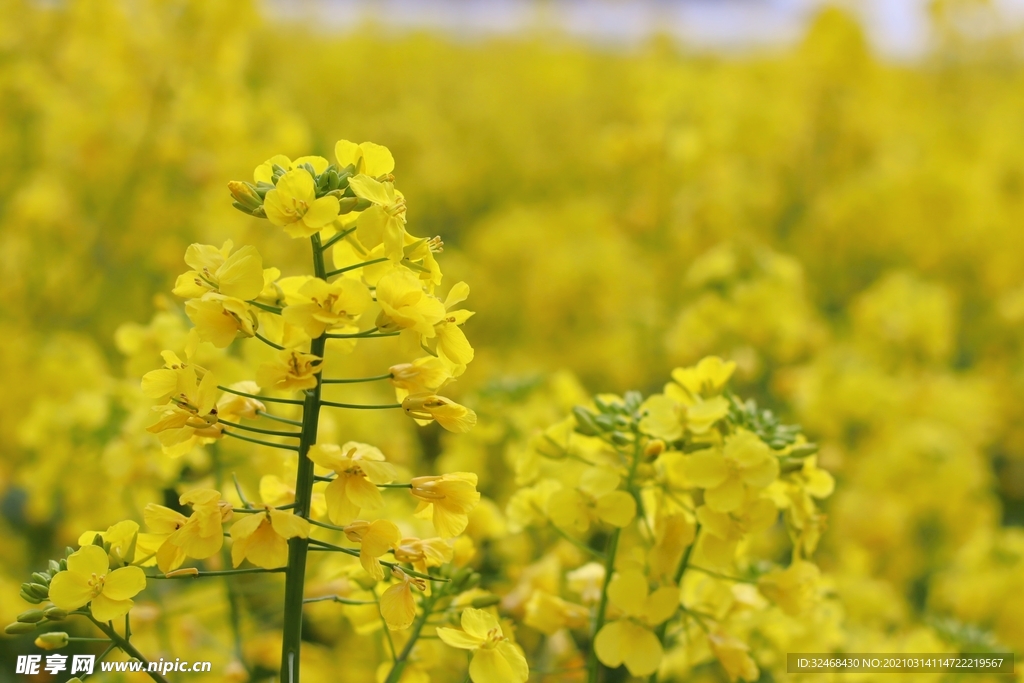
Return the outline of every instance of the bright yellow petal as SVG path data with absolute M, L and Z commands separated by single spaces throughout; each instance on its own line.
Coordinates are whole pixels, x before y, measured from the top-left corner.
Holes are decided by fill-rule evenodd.
M 437 636 L 445 643 L 452 647 L 469 650 L 474 650 L 482 645 L 484 641 L 461 630 L 451 628 L 441 627 L 436 629 Z
M 115 570 L 106 575 L 102 594 L 108 598 L 116 601 L 125 600 L 133 597 L 146 588 L 146 578 L 144 573 L 138 566 L 127 566 Z
M 93 600 L 90 608 L 93 615 L 96 620 L 102 622 L 112 621 L 121 617 L 129 612 L 134 603 L 131 599 L 114 600 L 104 595 L 99 595 Z
M 269 513 L 273 530 L 281 537 L 287 539 L 295 537 L 308 538 L 310 527 L 310 523 L 305 519 L 288 511 L 281 511 L 270 509 Z
M 394 170 L 395 163 L 392 155 L 388 148 L 371 142 L 364 142 L 358 145 L 362 153 L 365 165 L 364 172 L 368 175 L 374 177 L 378 177 L 382 175 L 389 174 Z
M 636 512 L 636 501 L 632 495 L 624 491 L 614 491 L 597 499 L 595 510 L 598 517 L 604 522 L 620 528 L 627 526 L 634 519 Z
M 339 475 L 339 478 L 345 477 L 345 493 L 348 499 L 355 505 L 362 509 L 379 509 L 384 507 L 384 501 L 379 489 L 364 477 L 359 475 Z
M 461 624 L 464 631 L 473 636 L 482 640 L 486 640 L 493 629 L 501 633 L 500 625 L 496 618 L 489 612 L 485 610 L 473 608 L 468 608 L 462 611 L 461 620 Z
M 320 228 L 325 226 L 337 218 L 339 211 L 339 201 L 336 197 L 330 196 L 325 196 L 315 200 L 310 206 L 308 210 L 303 217 L 303 222 L 308 226 L 312 228 Z
M 608 589 L 608 597 L 615 606 L 632 616 L 641 616 L 645 610 L 648 593 L 648 586 L 646 576 L 640 571 L 636 569 L 627 569 L 616 574 L 610 583 Z
M 49 596 L 50 601 L 59 608 L 66 610 L 72 610 L 82 606 L 89 602 L 93 596 L 93 590 L 89 583 L 90 575 L 67 571 L 61 571 L 54 576 L 50 583 Z
M 730 477 L 718 486 L 705 491 L 705 503 L 711 509 L 718 512 L 730 512 L 736 510 L 742 505 L 745 491 L 743 482 L 737 477 Z
M 109 564 L 107 554 L 100 546 L 88 545 L 73 553 L 67 559 L 68 572 L 88 577 L 94 574 L 102 576 L 108 572 Z
M 380 597 L 380 610 L 390 630 L 402 630 L 410 627 L 416 615 L 416 609 L 409 582 L 400 582 L 391 586 Z
M 473 654 L 469 669 L 470 676 L 473 683 L 520 683 L 524 680 L 500 651 L 496 649 L 478 649 Z
M 682 462 L 687 479 L 693 484 L 702 488 L 713 488 L 722 483 L 728 475 L 728 465 L 725 459 L 718 450 L 712 448 L 697 452 L 684 458 Z

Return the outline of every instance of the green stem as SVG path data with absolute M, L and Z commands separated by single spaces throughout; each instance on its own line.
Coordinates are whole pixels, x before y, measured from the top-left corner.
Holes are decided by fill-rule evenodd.
M 379 604 L 375 601 L 363 600 L 355 600 L 336 595 L 328 595 L 330 596 L 325 596 L 303 599 L 305 604 L 330 601 L 348 605 L 366 605 Z
M 284 618 L 280 678 L 280 683 L 300 683 L 300 654 L 302 635 L 302 618 L 305 572 L 310 539 L 295 537 L 288 540 L 289 553 L 286 574 Z M 317 438 L 322 386 L 321 376 L 318 372 L 316 386 L 306 392 L 303 404 L 302 426 L 298 454 L 294 514 L 307 519 L 310 515 L 314 478 L 314 462 L 308 458 L 308 450 L 316 443 Z M 316 278 L 325 279 L 324 251 L 318 233 L 311 238 L 314 272 Z M 311 341 L 310 354 L 323 358 L 327 340 L 325 334 Z
M 148 660 L 142 655 L 140 651 L 118 633 L 112 626 L 102 623 L 90 615 L 89 618 L 110 640 L 115 645 L 129 656 L 141 661 L 144 669 L 148 676 L 158 683 L 168 683 L 167 679 L 159 673 L 150 669 Z
M 283 573 L 285 568 L 266 569 L 260 568 L 247 568 L 245 569 L 222 570 L 212 571 L 201 571 L 194 574 L 190 573 L 171 576 L 166 576 L 161 574 L 153 575 L 147 575 L 146 579 L 190 579 L 213 576 L 224 576 L 240 574 L 263 573 Z
M 433 608 L 433 599 L 425 597 L 422 602 L 423 612 L 416 620 L 413 625 L 409 638 L 394 663 L 384 683 L 398 683 L 402 675 L 408 659 Z
M 322 244 L 319 248 L 321 252 L 324 251 L 348 235 L 355 231 L 354 227 L 343 231 L 335 235 L 329 239 L 326 243 Z
M 257 415 L 279 422 L 299 427 L 302 427 L 302 422 L 278 416 L 262 411 L 256 411 Z
M 277 314 L 281 314 L 283 310 L 282 307 L 274 306 L 266 304 L 253 300 L 248 302 L 252 305 L 265 311 Z

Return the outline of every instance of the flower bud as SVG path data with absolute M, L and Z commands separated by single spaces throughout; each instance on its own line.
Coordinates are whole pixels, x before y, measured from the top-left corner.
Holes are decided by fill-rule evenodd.
M 44 614 L 43 610 L 33 609 L 21 613 L 17 617 L 18 622 L 34 624 L 44 619 Z
M 30 583 L 28 584 L 23 584 L 23 587 L 27 586 L 27 592 L 36 597 L 42 599 L 47 599 L 49 590 L 47 585 L 36 583 Z
M 644 456 L 647 458 L 654 458 L 661 454 L 665 449 L 666 443 L 660 439 L 653 439 L 646 444 L 644 451 Z
M 229 181 L 228 186 L 229 190 L 233 198 L 237 204 L 242 205 L 239 208 L 245 212 L 250 212 L 254 209 L 260 207 L 263 203 L 261 198 L 252 185 L 246 182 L 236 181 Z
M 572 410 L 572 412 L 577 424 L 576 430 L 582 434 L 589 436 L 598 436 L 602 431 L 595 421 L 592 413 L 582 406 L 575 406 Z
M 471 601 L 471 606 L 480 609 L 500 604 L 501 600 L 499 596 L 491 594 L 477 597 Z
M 23 584 L 19 594 L 22 599 L 32 604 L 40 604 L 42 601 L 42 599 L 36 597 L 28 592 L 26 588 L 29 584 Z
M 11 635 L 16 635 L 34 632 L 36 628 L 34 624 L 19 622 L 14 622 L 7 625 L 4 630 L 5 633 Z
M 60 621 L 64 619 L 68 616 L 68 612 L 60 608 L 54 606 L 43 610 L 45 618 L 52 621 Z
M 63 632 L 49 632 L 41 635 L 35 639 L 35 645 L 41 649 L 50 650 L 58 649 L 67 646 L 69 642 L 69 637 L 67 633 Z

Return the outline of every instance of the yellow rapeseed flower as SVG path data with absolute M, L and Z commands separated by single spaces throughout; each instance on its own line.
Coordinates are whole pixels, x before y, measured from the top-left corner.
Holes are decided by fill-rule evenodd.
M 347 278 L 341 278 L 331 283 L 319 278 L 310 278 L 292 295 L 286 295 L 287 305 L 281 314 L 288 324 L 301 328 L 311 337 L 318 337 L 326 331 L 354 323 L 370 305 L 372 300 L 369 290 L 361 282 Z
M 48 598 L 59 608 L 70 611 L 91 603 L 91 611 L 95 619 L 101 622 L 107 622 L 127 614 L 134 604 L 132 598 L 146 587 L 145 573 L 137 566 L 129 566 L 110 570 L 107 554 L 101 547 L 89 545 L 84 547 L 67 557 L 67 570 L 59 572 L 52 578 Z
M 315 355 L 290 349 L 286 349 L 278 352 L 272 361 L 268 363 L 261 364 L 257 371 L 256 381 L 258 385 L 264 389 L 289 390 L 304 390 L 314 388 L 317 383 L 316 375 L 321 372 L 322 358 Z
M 416 332 L 423 338 L 431 338 L 436 335 L 435 326 L 445 317 L 446 311 L 444 302 L 426 292 L 421 280 L 405 267 L 396 267 L 380 278 L 377 284 L 376 297 L 381 310 L 375 325 L 383 331 L 391 331 L 408 329 Z
M 289 171 L 279 178 L 275 188 L 267 193 L 264 200 L 264 209 L 270 222 L 285 229 L 286 233 L 293 238 L 309 237 L 319 232 L 337 217 L 340 209 L 339 200 L 333 196 L 324 196 L 316 199 L 313 177 L 303 168 Z
M 452 377 L 448 368 L 439 358 L 432 356 L 426 356 L 417 359 L 410 363 L 405 363 L 393 366 L 389 370 L 391 376 L 389 381 L 396 389 L 397 400 L 401 401 L 411 394 L 433 393 L 445 385 Z
M 415 601 L 412 594 L 412 587 L 416 586 L 421 592 L 427 588 L 425 580 L 409 575 L 397 567 L 392 570 L 392 575 L 399 580 L 384 591 L 380 598 L 380 612 L 390 630 L 403 630 L 409 627 L 415 619 L 416 609 Z
M 658 670 L 663 654 L 662 645 L 652 629 L 673 616 L 679 603 L 679 590 L 673 586 L 664 586 L 650 594 L 647 580 L 643 573 L 636 569 L 627 569 L 614 576 L 608 587 L 608 600 L 623 613 L 621 617 L 604 625 L 595 638 L 594 647 L 597 655 L 601 662 L 612 668 L 625 664 L 632 676 L 647 676 Z
M 225 296 L 247 301 L 256 298 L 264 287 L 264 274 L 261 256 L 254 246 L 246 245 L 231 254 L 233 243 L 229 240 L 219 249 L 211 245 L 193 244 L 186 249 L 185 261 L 192 269 L 179 276 L 172 292 L 177 296 L 188 299 L 199 298 L 210 292 L 217 292 Z
M 365 174 L 359 174 L 349 179 L 349 187 L 357 197 L 370 201 L 372 205 L 361 213 L 356 220 L 356 234 L 361 244 L 370 249 L 383 244 L 385 256 L 397 265 L 405 256 L 404 248 L 407 234 L 405 230 L 406 216 L 406 203 L 402 194 L 395 189 L 393 183 L 388 181 L 381 182 Z
M 341 446 L 334 444 L 316 444 L 310 448 L 308 456 L 314 463 L 335 473 L 335 477 L 324 490 L 329 518 L 334 524 L 341 525 L 347 524 L 356 518 L 362 510 L 374 510 L 384 507 L 384 500 L 376 485 L 392 483 L 397 475 L 394 465 L 386 462 L 381 450 L 367 444 L 351 441 Z
M 355 174 L 364 174 L 374 178 L 391 174 L 395 166 L 394 158 L 387 147 L 371 142 L 365 142 L 358 144 L 345 140 L 340 140 L 336 143 L 334 151 L 339 167 L 344 169 L 348 166 L 353 166 Z
M 689 480 L 695 485 L 705 489 L 704 500 L 708 507 L 718 512 L 728 512 L 738 509 L 742 504 L 749 489 L 758 490 L 765 488 L 775 480 L 779 472 L 779 461 L 768 446 L 754 433 L 742 429 L 727 437 L 723 448 L 710 448 L 699 451 L 684 459 L 684 469 Z
M 408 415 L 421 424 L 434 420 L 447 431 L 463 433 L 469 431 L 476 425 L 477 417 L 474 411 L 444 397 L 426 392 L 407 396 L 402 402 L 402 407 Z
M 601 467 L 591 467 L 584 471 L 577 487 L 565 488 L 552 493 L 547 503 L 547 512 L 552 522 L 560 528 L 582 532 L 587 531 L 592 523 L 599 520 L 619 528 L 626 527 L 636 515 L 636 501 L 630 493 L 618 489 L 620 481 L 619 475 Z
M 388 520 L 381 519 L 370 522 L 357 520 L 347 525 L 344 530 L 346 537 L 351 541 L 360 544 L 360 552 L 359 556 L 362 567 L 378 582 L 384 579 L 384 570 L 378 558 L 394 549 L 402 539 L 401 532 L 395 524 Z
M 468 607 L 462 612 L 461 619 L 462 630 L 443 627 L 437 629 L 437 635 L 445 643 L 453 647 L 469 650 L 473 652 L 469 673 L 473 683 L 525 683 L 529 677 L 529 668 L 522 650 L 505 636 L 497 619 L 487 611 Z
M 463 532 L 468 524 L 468 513 L 480 502 L 480 495 L 476 488 L 478 479 L 475 473 L 456 472 L 437 476 L 425 476 L 413 478 L 411 494 L 420 500 L 416 513 L 419 518 L 432 519 L 434 527 L 442 538 L 453 538 Z
M 288 554 L 287 538 L 299 537 L 304 538 L 308 537 L 310 525 L 307 520 L 291 513 L 266 506 L 261 510 L 244 516 L 232 525 L 231 530 L 232 545 L 231 552 L 233 566 L 238 567 L 245 558 L 255 565 L 267 569 L 277 568 L 287 564 Z

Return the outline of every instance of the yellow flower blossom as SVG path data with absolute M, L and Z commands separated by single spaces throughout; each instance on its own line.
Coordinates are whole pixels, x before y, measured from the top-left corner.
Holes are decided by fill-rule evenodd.
M 278 507 L 294 503 L 295 497 L 294 476 L 290 479 L 290 483 L 284 481 L 276 475 L 264 475 L 259 481 L 259 492 L 261 501 L 267 505 Z M 324 492 L 313 489 L 310 504 L 311 514 L 318 517 L 327 514 L 327 509 Z
M 568 602 L 543 590 L 535 590 L 526 605 L 525 624 L 549 636 L 564 628 L 576 629 L 586 627 L 590 618 L 590 612 L 586 607 Z
M 172 292 L 177 296 L 188 299 L 200 298 L 211 292 L 216 292 L 225 296 L 246 301 L 256 298 L 264 287 L 264 274 L 261 256 L 254 246 L 246 245 L 231 254 L 233 243 L 229 240 L 219 249 L 211 245 L 192 244 L 186 250 L 185 261 L 192 269 L 179 276 Z
M 378 582 L 384 579 L 384 570 L 378 558 L 394 549 L 402 539 L 401 532 L 395 524 L 388 520 L 381 519 L 370 522 L 357 520 L 345 526 L 344 533 L 349 540 L 360 544 L 360 562 L 365 571 Z
M 412 564 L 415 570 L 421 573 L 426 573 L 429 567 L 438 567 L 453 560 L 455 553 L 455 549 L 451 541 L 440 538 L 423 539 L 408 537 L 402 539 L 394 549 L 395 561 Z
M 231 552 L 233 566 L 238 567 L 245 558 L 256 566 L 268 569 L 278 568 L 287 564 L 288 554 L 287 538 L 299 537 L 304 538 L 308 537 L 310 525 L 307 520 L 292 513 L 265 506 L 262 510 L 245 515 L 231 526 L 232 545 Z
M 584 471 L 577 486 L 573 488 L 564 488 L 551 494 L 547 506 L 547 512 L 552 522 L 560 528 L 582 533 L 588 530 L 593 523 L 599 520 L 616 527 L 623 528 L 632 521 L 636 513 L 636 501 L 630 493 L 618 489 L 621 477 L 605 468 L 591 467 Z
M 174 388 L 169 396 L 169 405 L 153 407 L 160 415 L 157 421 L 146 429 L 151 433 L 158 434 L 165 453 L 175 456 L 181 455 L 190 448 L 193 437 L 217 438 L 220 430 L 216 427 L 218 419 L 215 403 L 217 398 L 217 382 L 212 374 L 199 368 L 203 373 L 201 382 L 197 377 L 197 367 L 189 364 L 177 366 L 167 373 L 167 368 L 147 373 L 142 383 L 144 393 L 151 397 L 163 397 L 167 395 L 170 379 L 174 380 Z
M 740 639 L 721 632 L 709 634 L 708 639 L 711 651 L 719 661 L 732 681 L 739 679 L 750 682 L 758 680 L 760 676 L 760 672 L 756 664 L 749 654 L 750 647 Z
M 326 331 L 354 323 L 370 305 L 372 300 L 369 290 L 361 283 L 353 279 L 341 278 L 331 283 L 319 278 L 309 278 L 298 290 L 295 295 L 286 295 L 287 304 L 282 313 L 284 319 L 287 323 L 303 329 L 312 338 L 318 337 Z
M 673 514 L 659 515 L 655 523 L 655 542 L 648 554 L 651 578 L 671 577 L 678 566 L 685 549 L 695 540 L 696 526 L 692 518 L 682 512 Z
M 329 161 L 325 157 L 315 156 L 303 156 L 291 161 L 287 156 L 278 154 L 270 158 L 255 168 L 253 176 L 256 183 L 272 184 L 274 171 L 273 166 L 278 166 L 286 172 L 290 171 L 308 163 L 317 174 L 323 173 L 329 165 Z
M 693 484 L 705 489 L 704 500 L 709 508 L 718 512 L 730 512 L 741 506 L 749 489 L 759 490 L 765 488 L 775 480 L 779 472 L 779 461 L 768 446 L 754 433 L 742 429 L 726 438 L 724 447 L 704 449 L 691 455 L 684 460 L 686 475 Z
M 321 372 L 322 358 L 312 354 L 304 353 L 295 350 L 287 349 L 278 352 L 272 362 L 261 364 L 257 371 L 256 381 L 258 385 L 264 389 L 289 390 L 304 390 L 314 388 L 317 383 L 316 375 Z
M 222 499 L 220 492 L 212 489 L 198 489 L 184 492 L 179 499 L 180 504 L 192 506 L 192 514 L 186 519 L 180 514 L 163 506 L 148 504 L 144 511 L 146 522 L 152 533 L 152 540 L 163 539 L 156 552 L 157 565 L 165 572 L 175 569 L 188 557 L 195 559 L 205 559 L 219 552 L 223 544 L 222 524 L 230 519 L 232 514 L 230 504 Z
M 376 298 L 381 310 L 375 325 L 383 331 L 393 331 L 405 329 L 415 330 L 422 338 L 431 338 L 436 335 L 435 327 L 445 316 L 446 310 L 443 302 L 425 291 L 422 282 L 409 269 L 402 267 L 395 267 L 377 282 Z
M 468 513 L 480 502 L 480 495 L 476 488 L 478 479 L 475 473 L 456 472 L 437 476 L 425 476 L 413 478 L 411 494 L 420 500 L 415 514 L 421 518 L 432 519 L 434 527 L 442 538 L 453 538 L 463 532 L 468 524 Z
M 469 650 L 473 652 L 469 673 L 473 683 L 525 683 L 529 677 L 529 668 L 521 649 L 505 637 L 497 619 L 487 611 L 468 607 L 462 613 L 461 620 L 462 630 L 443 627 L 437 629 L 437 635 L 445 643 L 453 647 Z
M 333 196 L 324 196 L 316 199 L 313 177 L 303 168 L 288 171 L 278 179 L 275 189 L 268 191 L 264 200 L 264 209 L 270 222 L 285 229 L 286 233 L 293 238 L 309 237 L 317 233 L 334 220 L 338 215 L 340 208 L 338 199 Z
M 460 326 L 466 322 L 475 313 L 464 310 L 452 310 L 452 308 L 466 299 L 469 294 L 469 287 L 462 281 L 453 286 L 445 300 L 446 315 L 435 326 L 435 331 L 438 357 L 448 365 L 453 376 L 459 376 L 464 372 L 466 365 L 474 359 L 474 351 Z
M 411 394 L 433 393 L 445 385 L 452 377 L 448 368 L 439 358 L 432 356 L 425 356 L 417 359 L 410 363 L 405 363 L 393 366 L 389 370 L 391 376 L 389 381 L 395 387 L 397 400 L 401 401 Z
M 447 398 L 430 393 L 419 393 L 407 396 L 402 402 L 402 407 L 408 415 L 421 424 L 434 420 L 442 427 L 448 431 L 462 433 L 470 431 L 476 424 L 477 417 L 474 411 Z
M 95 619 L 101 622 L 107 622 L 127 614 L 134 604 L 132 598 L 146 587 L 146 579 L 142 570 L 135 566 L 127 566 L 110 571 L 107 554 L 101 547 L 89 545 L 84 547 L 67 557 L 67 570 L 59 572 L 51 580 L 49 598 L 59 609 L 74 610 L 91 603 L 91 611 Z
M 248 337 L 253 337 L 258 326 L 258 318 L 253 308 L 243 300 L 214 292 L 210 292 L 197 299 L 190 299 L 185 306 L 186 314 L 193 323 L 201 340 L 211 343 L 218 348 L 227 348 L 239 334 Z
M 416 610 L 415 601 L 412 594 L 412 586 L 416 587 L 421 591 L 426 590 L 426 583 L 424 579 L 411 576 L 397 567 L 392 570 L 392 575 L 399 581 L 385 590 L 380 599 L 380 612 L 390 630 L 403 630 L 409 627 L 414 621 Z
M 242 419 L 257 419 L 258 413 L 266 410 L 265 404 L 258 400 L 225 391 L 217 402 L 218 418 L 232 422 L 236 422 Z M 246 380 L 232 384 L 228 388 L 248 394 L 256 394 L 260 393 L 260 387 L 255 382 Z
M 394 465 L 387 462 L 379 449 L 366 444 L 350 441 L 340 447 L 334 444 L 316 444 L 309 449 L 308 457 L 319 466 L 333 471 L 336 475 L 324 491 L 329 517 L 334 524 L 341 525 L 347 524 L 356 518 L 362 510 L 374 510 L 384 507 L 384 500 L 376 485 L 392 483 L 397 475 Z
M 590 562 L 566 574 L 567 585 L 570 590 L 579 595 L 584 604 L 597 604 L 601 598 L 606 572 L 605 568 L 602 564 L 595 562 Z
M 105 532 L 93 531 L 83 532 L 79 537 L 78 542 L 79 546 L 86 546 L 92 544 L 98 535 L 102 542 L 109 545 L 109 551 L 110 559 L 120 566 L 134 562 L 133 558 L 127 557 L 133 542 L 137 542 L 137 536 L 139 529 L 138 523 L 132 520 L 125 520 L 110 526 Z M 136 551 L 136 556 L 140 555 Z
M 361 244 L 370 249 L 383 244 L 385 255 L 396 265 L 405 257 L 404 248 L 406 237 L 406 203 L 402 194 L 395 189 L 393 183 L 388 181 L 379 181 L 365 174 L 359 174 L 349 179 L 349 187 L 357 197 L 370 201 L 372 205 L 361 213 L 356 220 L 356 234 Z
M 336 143 L 334 151 L 339 167 L 343 169 L 351 165 L 354 169 L 354 174 L 364 174 L 374 178 L 387 175 L 393 172 L 395 164 L 393 156 L 387 147 L 371 142 L 365 142 L 358 144 L 345 140 L 340 140 Z
M 167 543 L 167 539 L 187 523 L 188 518 L 182 514 L 165 506 L 149 503 L 144 509 L 143 514 L 150 533 L 140 533 L 138 539 L 138 553 L 147 559 L 142 563 L 142 567 L 157 564 L 163 573 L 179 568 L 186 558 L 183 548 L 172 543 Z
M 702 359 L 695 366 L 686 368 L 676 368 L 671 374 L 674 381 L 679 385 L 695 396 L 699 395 L 706 396 L 720 393 L 732 375 L 736 367 L 736 363 L 732 361 L 726 362 L 715 356 L 710 356 Z
M 762 594 L 777 604 L 783 611 L 791 616 L 799 616 L 809 611 L 817 597 L 818 582 L 820 575 L 818 567 L 812 563 L 802 560 L 796 560 L 786 569 L 769 572 L 758 579 L 758 587 Z
M 614 668 L 625 664 L 632 676 L 647 676 L 658 670 L 663 654 L 662 645 L 652 629 L 674 615 L 679 602 L 678 588 L 666 585 L 650 594 L 646 577 L 638 569 L 628 569 L 614 576 L 608 587 L 608 600 L 623 613 L 621 617 L 604 625 L 595 638 L 594 647 L 599 660 L 607 666 Z
M 732 562 L 738 542 L 747 535 L 761 533 L 773 525 L 778 516 L 778 511 L 773 502 L 765 498 L 756 498 L 748 501 L 738 509 L 729 513 L 717 512 L 705 504 L 696 510 L 696 517 L 702 528 L 700 547 L 702 552 L 709 562 L 718 566 L 727 566 Z

